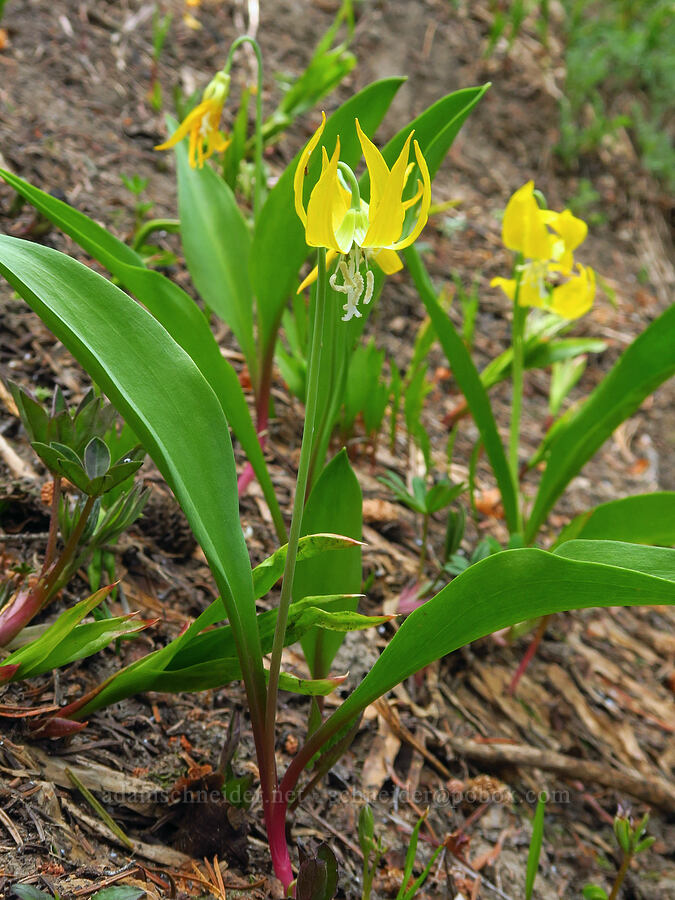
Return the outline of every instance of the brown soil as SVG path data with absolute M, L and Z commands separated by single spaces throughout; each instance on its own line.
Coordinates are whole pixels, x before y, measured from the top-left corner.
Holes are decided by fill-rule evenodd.
M 426 804 L 432 806 L 419 857 L 448 835 L 453 837 L 423 891 L 427 897 L 522 897 L 534 799 L 541 789 L 550 792 L 537 898 L 578 897 L 588 880 L 609 886 L 616 861 L 610 822 L 619 802 L 644 812 L 647 794 L 628 795 L 620 789 L 534 767 L 481 762 L 452 749 L 452 738 L 512 742 L 583 759 L 673 784 L 673 613 L 665 609 L 616 610 L 561 616 L 554 620 L 514 700 L 504 691 L 528 643 L 486 639 L 432 666 L 393 693 L 387 707 L 370 710 L 350 751 L 297 812 L 294 838 L 329 841 L 341 862 L 341 896 L 358 897 L 361 859 L 355 832 L 361 793 L 375 794 L 375 818 L 386 849 L 376 887 L 379 896 L 396 896 L 411 827 Z M 616 308 L 602 298 L 573 333 L 606 339 L 608 351 L 591 361 L 572 400 L 592 390 L 627 344 L 668 305 L 675 280 L 663 192 L 642 170 L 625 133 L 570 173 L 561 170 L 554 155 L 564 64 L 555 9 L 550 45 L 543 49 L 530 20 L 510 51 L 500 44 L 490 59 L 482 57 L 490 24 L 489 2 L 449 4 L 443 0 L 367 0 L 359 5 L 353 47 L 359 65 L 325 106 L 331 111 L 353 91 L 381 76 L 408 75 L 377 138 L 381 142 L 445 92 L 490 80 L 493 86 L 460 133 L 434 185 L 434 203 L 457 199 L 459 206 L 434 218 L 423 235 L 432 276 L 451 290 L 453 272 L 468 286 L 477 275 L 481 299 L 475 345 L 480 366 L 507 346 L 509 327 L 507 303 L 488 283 L 509 264 L 500 244 L 498 215 L 513 190 L 532 177 L 553 208 L 563 208 L 586 177 L 600 194 L 599 218 L 584 246 L 584 255 L 616 293 Z M 18 878 L 64 897 L 85 896 L 112 880 L 141 885 L 153 896 L 196 896 L 209 889 L 179 853 L 219 859 L 228 896 L 275 897 L 257 802 L 246 821 L 215 805 L 167 807 L 167 790 L 198 765 L 216 766 L 232 712 L 246 707 L 241 689 L 231 686 L 202 695 L 142 696 L 95 715 L 83 732 L 67 742 L 31 744 L 22 720 L 2 719 L 0 750 L 0 895 Z M 120 182 L 120 174 L 146 177 L 154 216 L 176 214 L 172 159 L 151 149 L 165 134 L 163 118 L 149 106 L 153 2 L 10 0 L 5 13 L 6 45 L 0 51 L 0 162 L 35 185 L 51 190 L 127 240 L 134 229 L 133 199 Z M 186 539 L 184 521 L 156 477 L 152 510 L 122 545 L 119 564 L 127 604 L 162 622 L 120 650 L 126 662 L 165 643 L 214 596 L 204 558 Z M 551 535 L 573 514 L 620 495 L 675 488 L 675 391 L 672 382 L 660 388 L 583 470 L 550 518 Z M 415 572 L 417 523 L 403 508 L 389 506 L 377 475 L 407 459 L 404 437 L 396 459 L 382 445 L 375 462 L 355 452 L 355 466 L 367 499 L 365 568 L 374 578 L 365 606 L 370 613 L 392 608 Z M 3 376 L 47 388 L 58 382 L 73 400 L 87 388 L 87 378 L 33 314 L 2 284 L 0 362 Z M 182 22 L 183 2 L 162 3 L 177 14 L 158 69 L 165 99 L 177 83 L 189 94 L 221 66 L 247 4 L 204 0 L 197 14 L 204 28 L 193 31 Z M 300 72 L 336 9 L 332 0 L 273 0 L 262 5 L 258 34 L 266 61 L 265 102 L 270 110 L 280 97 L 271 73 Z M 5 689 L 0 705 L 42 706 L 75 698 L 120 664 L 111 650 L 63 672 Z M 628 876 L 624 897 L 665 899 L 675 892 L 672 814 L 652 803 L 650 830 L 657 842 Z M 390 278 L 372 327 L 378 342 L 403 368 L 411 355 L 410 335 L 424 317 L 409 278 Z M 288 458 L 299 445 L 302 413 L 277 376 L 277 415 L 269 451 L 274 480 L 289 510 L 292 481 Z M 84 258 L 73 243 L 37 220 L 28 206 L 15 215 L 12 192 L 0 185 L 0 228 Z M 15 537 L 5 547 L 7 562 L 32 561 L 43 545 L 44 513 L 30 496 L 13 508 Z M 275 550 L 275 537 L 255 486 L 242 501 L 243 523 L 254 563 Z M 428 423 L 440 460 L 446 435 L 439 421 L 460 399 L 440 350 L 432 351 L 438 378 Z M 524 445 L 529 452 L 538 444 L 546 414 L 546 376 L 534 373 L 527 381 Z M 119 826 L 141 845 L 133 857 L 71 785 L 66 766 L 96 791 Z M 347 640 L 335 667 L 357 680 L 387 640 L 354 636 Z M 278 715 L 282 765 L 305 730 L 306 702 L 287 696 Z M 279 172 L 311 131 L 316 115 L 296 123 L 267 156 L 271 173 Z M 17 422 L 4 409 L 0 433 L 30 467 L 36 465 Z M 475 433 L 467 422 L 456 445 L 454 475 L 464 476 Z M 500 520 L 483 516 L 464 544 L 469 553 L 477 534 L 506 535 Z M 256 772 L 246 719 L 237 769 Z M 156 784 L 161 798 L 140 804 L 133 798 L 135 779 Z M 499 426 L 508 426 L 508 391 L 494 392 Z M 82 582 L 68 589 L 68 601 L 86 595 Z M 432 527 L 432 544 L 442 544 L 441 517 Z M 493 488 L 487 470 L 479 470 L 479 488 Z M 170 274 L 187 287 L 181 262 Z M 233 342 L 222 326 L 217 335 L 231 351 Z

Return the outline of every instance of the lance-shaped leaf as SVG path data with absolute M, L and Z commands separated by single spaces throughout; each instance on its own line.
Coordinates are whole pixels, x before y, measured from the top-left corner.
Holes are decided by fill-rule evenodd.
M 479 430 L 499 488 L 508 528 L 513 532 L 517 529 L 517 502 L 516 491 L 487 393 L 477 369 L 466 346 L 448 316 L 441 308 L 425 267 L 414 245 L 404 251 L 407 264 L 421 298 L 432 321 L 455 378 L 465 396 L 475 422 Z
M 675 305 L 672 305 L 646 328 L 624 352 L 612 369 L 575 413 L 565 419 L 547 442 L 548 460 L 526 528 L 525 538 L 528 543 L 534 539 L 553 505 L 570 481 L 592 457 L 620 423 L 633 414 L 650 393 L 675 373 Z
M 675 545 L 675 491 L 664 491 L 627 497 L 599 505 L 577 516 L 562 531 L 556 543 L 560 544 L 573 539 L 622 541 L 630 543 L 651 544 L 669 547 Z
M 246 359 L 252 381 L 256 383 L 258 364 L 253 328 L 253 299 L 249 276 L 249 259 L 251 242 L 247 225 L 238 207 L 231 189 L 210 166 L 192 168 L 189 163 L 187 145 L 184 141 L 175 147 L 177 163 L 178 191 L 181 236 L 185 260 L 194 284 L 208 308 L 214 311 L 232 330 Z
M 360 541 L 343 535 L 326 533 L 306 535 L 300 538 L 297 553 L 297 561 L 310 559 L 333 549 L 352 549 L 363 545 Z M 255 597 L 260 599 L 270 590 L 283 574 L 288 545 L 284 545 L 273 554 L 253 569 L 253 578 Z
M 235 466 L 229 431 L 220 403 L 193 361 L 150 314 L 101 276 L 81 264 L 54 250 L 0 235 L 0 271 L 86 369 L 132 427 L 174 491 L 209 562 L 237 640 L 254 716 L 264 709 L 264 684 L 249 557 L 240 526 Z
M 408 616 L 365 678 L 350 696 L 311 738 L 307 752 L 313 752 L 341 735 L 368 705 L 424 666 L 483 636 L 526 620 L 567 610 L 597 607 L 675 604 L 675 550 L 602 542 L 577 541 L 568 543 L 555 554 L 532 548 L 503 551 L 471 566 L 436 595 Z
M 216 393 L 228 421 L 252 465 L 271 512 L 279 539 L 284 541 L 286 534 L 283 519 L 247 403 L 236 372 L 223 356 L 203 314 L 188 294 L 160 273 L 146 268 L 140 256 L 87 216 L 9 172 L 0 169 L 0 176 L 42 213 L 110 271 L 152 314 L 193 360 Z

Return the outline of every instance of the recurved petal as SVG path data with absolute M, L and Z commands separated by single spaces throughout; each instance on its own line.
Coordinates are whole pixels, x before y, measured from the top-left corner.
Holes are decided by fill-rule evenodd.
M 431 180 L 429 171 L 424 157 L 420 149 L 417 140 L 414 144 L 415 154 L 422 178 L 422 195 L 416 224 L 406 237 L 394 244 L 392 249 L 402 249 L 412 244 L 417 238 L 426 224 L 431 203 Z
M 526 259 L 551 259 L 553 239 L 546 227 L 543 215 L 534 197 L 534 181 L 529 181 L 512 195 L 505 210 L 502 228 L 502 240 L 506 247 L 522 254 Z
M 497 287 L 501 288 L 508 298 L 513 301 L 515 297 L 516 283 L 515 279 L 506 279 L 502 277 L 496 277 L 491 280 L 490 285 L 492 287 Z
M 553 289 L 551 305 L 552 311 L 563 318 L 572 319 L 578 318 L 588 312 L 592 307 L 595 295 L 595 274 L 592 268 L 578 265 L 579 275 L 572 276 L 568 281 Z
M 304 179 L 306 174 L 306 170 L 311 154 L 316 147 L 322 135 L 326 122 L 326 117 L 324 112 L 322 112 L 322 121 L 302 152 L 297 165 L 294 177 L 294 186 L 295 206 L 296 212 L 304 225 L 307 226 L 307 215 L 304 208 L 303 201 L 303 195 Z
M 203 115 L 209 111 L 211 104 L 209 101 L 203 101 L 189 113 L 169 139 L 163 143 L 154 147 L 155 150 L 164 150 L 172 148 L 178 143 L 194 128 L 198 131 Z
M 376 205 L 371 201 L 369 206 L 370 224 L 362 245 L 364 247 L 391 247 L 401 236 L 405 215 L 405 208 L 401 199 L 406 177 L 406 171 L 408 163 L 410 143 L 412 139 L 412 131 L 408 137 L 397 159 L 388 175 L 380 197 Z
M 581 219 L 574 216 L 569 210 L 565 210 L 561 213 L 554 213 L 552 217 L 548 219 L 548 223 L 561 239 L 563 244 L 563 251 L 559 256 L 559 262 L 567 271 L 571 271 L 573 267 L 573 252 L 586 238 L 588 231 L 586 223 Z
M 403 264 L 398 255 L 394 250 L 384 248 L 370 253 L 369 258 L 376 263 L 383 272 L 388 275 L 395 273 L 403 268 Z
M 377 148 L 362 130 L 358 119 L 355 120 L 357 133 L 367 166 L 370 178 L 370 194 L 369 207 L 374 213 L 386 189 L 389 169 L 381 154 Z
M 307 287 L 316 281 L 318 276 L 318 268 L 316 265 L 299 286 L 296 293 L 300 293 Z M 328 271 L 332 263 L 339 254 L 333 250 L 328 250 L 326 257 L 326 270 Z
M 324 147 L 323 152 L 324 161 L 321 175 L 310 196 L 306 216 L 306 243 L 311 246 L 324 247 L 345 253 L 336 241 L 333 216 L 336 203 L 336 197 L 340 197 L 340 187 L 337 174 L 340 151 L 340 142 L 338 136 L 333 156 L 328 160 Z

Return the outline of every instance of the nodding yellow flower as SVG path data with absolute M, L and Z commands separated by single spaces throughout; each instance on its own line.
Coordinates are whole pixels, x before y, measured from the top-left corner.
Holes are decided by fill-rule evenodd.
M 327 264 L 340 257 L 335 273 L 330 277 L 330 285 L 338 292 L 346 295 L 343 322 L 362 315 L 358 307 L 359 300 L 369 304 L 373 294 L 374 276 L 367 263 L 375 262 L 387 275 L 403 268 L 397 252 L 415 242 L 426 223 L 431 200 L 431 181 L 427 165 L 417 141 L 413 142 L 415 156 L 421 176 L 414 196 L 406 200 L 401 197 L 414 164 L 409 161 L 412 132 L 408 136 L 398 158 L 390 170 L 379 151 L 362 130 L 357 118 L 354 123 L 370 177 L 370 203 L 361 199 L 356 177 L 350 168 L 340 160 L 340 141 L 338 136 L 331 158 L 322 147 L 322 170 L 305 209 L 303 191 L 308 162 L 322 135 L 326 122 L 324 113 L 321 124 L 301 154 L 295 173 L 294 186 L 296 211 L 305 228 L 307 245 L 328 248 Z M 407 210 L 420 203 L 415 223 L 408 229 L 404 229 Z M 315 268 L 300 286 L 299 292 L 316 279 L 318 272 Z M 366 266 L 365 280 L 360 271 L 363 261 Z
M 518 267 L 519 285 L 517 279 L 493 278 L 490 286 L 499 286 L 514 303 L 517 292 L 519 305 L 526 306 L 545 307 L 562 317 L 572 319 L 584 315 L 592 306 L 595 294 L 595 272 L 590 268 L 574 263 L 573 251 L 584 241 L 588 230 L 586 224 L 567 210 L 560 213 L 538 207 L 534 194 L 534 183 L 530 181 L 511 196 L 505 211 L 502 229 L 502 239 L 505 246 L 521 254 L 525 261 Z
M 223 152 L 231 143 L 219 129 L 219 125 L 224 105 L 228 95 L 230 78 L 223 72 L 218 72 L 204 91 L 201 103 L 189 113 L 174 133 L 165 143 L 155 146 L 154 150 L 166 150 L 172 148 L 189 134 L 189 145 L 188 156 L 191 167 L 203 167 L 204 161 L 216 152 Z

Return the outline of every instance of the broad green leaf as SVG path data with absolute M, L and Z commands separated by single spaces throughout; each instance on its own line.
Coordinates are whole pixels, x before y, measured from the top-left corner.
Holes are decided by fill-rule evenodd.
M 0 168 L 0 176 L 17 192 L 92 255 L 98 258 L 91 247 L 96 246 L 106 254 L 130 266 L 145 267 L 142 257 L 100 225 L 68 204 L 37 188 L 9 171 Z
M 272 515 L 279 540 L 285 540 L 285 525 L 243 391 L 235 370 L 223 356 L 203 314 L 185 291 L 158 272 L 145 268 L 142 259 L 128 247 L 82 213 L 6 171 L 0 169 L 0 175 L 20 194 L 110 271 L 144 305 L 194 361 L 217 395 L 227 419 L 252 465 Z
M 560 545 L 554 552 L 557 556 L 584 562 L 598 563 L 619 568 L 643 573 L 675 583 L 675 549 L 655 547 L 618 541 L 602 540 L 572 540 Z
M 304 510 L 302 525 L 302 534 L 319 533 L 329 528 L 360 541 L 362 533 L 362 496 L 360 486 L 351 467 L 344 448 L 326 467 L 314 486 Z M 293 584 L 293 595 L 295 599 L 327 592 L 356 594 L 360 591 L 362 574 L 361 549 L 360 545 L 348 550 L 330 550 L 314 558 L 298 561 Z M 328 673 L 332 661 L 342 642 L 342 636 L 318 630 L 305 636 L 302 641 L 303 651 L 313 677 L 323 677 Z M 357 601 L 356 597 L 345 602 L 344 610 L 356 610 Z
M 261 335 L 261 345 L 266 348 L 275 341 L 277 329 L 283 307 L 297 284 L 298 272 L 308 253 L 303 227 L 294 209 L 293 180 L 299 152 L 286 169 L 269 195 L 256 224 L 251 254 L 251 279 L 256 297 Z M 315 184 L 320 170 L 322 145 L 332 152 L 338 133 L 341 139 L 341 159 L 355 167 L 361 156 L 361 150 L 354 127 L 354 120 L 357 116 L 365 132 L 372 135 L 382 120 L 394 96 L 405 79 L 398 77 L 391 77 L 373 83 L 348 100 L 328 119 L 321 142 L 310 161 L 308 183 Z M 317 116 L 315 125 L 320 124 Z
M 359 546 L 360 542 L 352 538 L 339 535 L 325 533 L 323 534 L 311 534 L 300 538 L 297 551 L 297 561 L 312 558 L 333 549 L 347 549 Z M 287 545 L 283 545 L 271 556 L 255 567 L 252 574 L 256 599 L 263 597 L 283 575 L 287 550 Z
M 511 532 L 517 530 L 517 496 L 502 443 L 492 411 L 487 393 L 471 356 L 448 316 L 441 309 L 429 277 L 417 250 L 414 246 L 406 249 L 404 255 L 417 289 L 431 319 L 454 376 L 466 399 L 480 433 L 500 491 L 507 524 Z
M 662 314 L 628 347 L 608 374 L 577 411 L 565 421 L 564 426 L 557 429 L 548 449 L 548 461 L 525 532 L 526 543 L 533 541 L 552 507 L 567 485 L 610 436 L 617 426 L 633 414 L 649 394 L 675 373 L 675 304 Z
M 209 562 L 231 624 L 237 635 L 243 670 L 247 678 L 250 701 L 261 715 L 263 700 L 262 666 L 249 557 L 240 526 L 235 467 L 229 431 L 220 403 L 193 361 L 150 314 L 100 275 L 57 251 L 0 235 L 0 271 L 84 367 L 131 426 L 174 491 Z
M 252 381 L 256 383 L 258 368 L 258 360 L 253 330 L 253 303 L 249 272 L 251 242 L 247 225 L 238 207 L 232 191 L 210 166 L 192 168 L 189 163 L 186 141 L 182 141 L 176 148 L 179 210 L 181 226 L 181 236 L 185 259 L 194 284 L 208 308 L 214 311 L 232 330 L 246 359 Z
M 653 559 L 652 548 L 625 545 L 620 558 L 638 570 L 595 562 L 578 561 L 533 548 L 510 550 L 497 553 L 470 567 L 452 581 L 438 594 L 408 616 L 360 685 L 315 735 L 316 742 L 340 733 L 368 705 L 424 666 L 483 636 L 526 620 L 567 610 L 597 607 L 675 604 L 675 581 L 639 571 L 656 563 L 660 572 L 671 571 L 675 564 Z M 604 559 L 615 560 L 619 549 L 615 546 L 604 549 Z M 675 551 L 657 549 L 658 554 L 668 554 L 675 561 Z
M 669 547 L 675 545 L 675 491 L 665 491 L 627 497 L 602 504 L 575 517 L 563 530 L 558 539 L 557 544 L 577 538 L 621 541 L 633 543 L 659 545 Z

